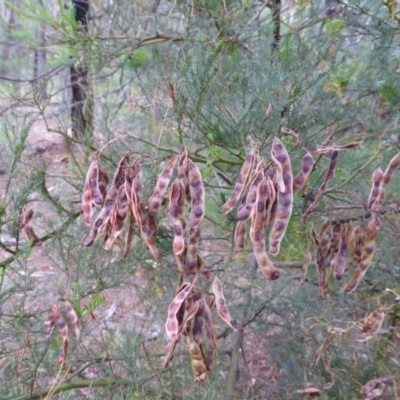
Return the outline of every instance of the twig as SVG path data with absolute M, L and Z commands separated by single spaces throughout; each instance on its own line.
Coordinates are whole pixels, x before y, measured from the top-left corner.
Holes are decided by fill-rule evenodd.
M 243 340 L 244 335 L 244 331 L 242 330 L 236 333 L 236 338 L 231 354 L 230 362 L 227 379 L 226 384 L 226 388 L 228 393 L 234 393 L 235 386 L 237 379 L 237 375 L 240 355 L 239 355 Z

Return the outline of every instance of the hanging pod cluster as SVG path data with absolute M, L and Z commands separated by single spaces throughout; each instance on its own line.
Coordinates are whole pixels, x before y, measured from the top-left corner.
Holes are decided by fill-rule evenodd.
M 237 207 L 236 219 L 238 220 L 235 229 L 234 241 L 236 250 L 244 251 L 247 230 L 246 225 L 250 219 L 250 238 L 258 265 L 264 275 L 270 280 L 279 279 L 279 270 L 275 268 L 268 256 L 265 246 L 265 231 L 269 228 L 269 254 L 276 255 L 280 252 L 280 245 L 286 231 L 292 212 L 294 192 L 304 187 L 312 170 L 314 162 L 312 155 L 308 153 L 303 157 L 301 171 L 294 179 L 289 155 L 284 145 L 278 138 L 274 138 L 271 146 L 270 161 L 267 165 L 261 158 L 255 149 L 252 149 L 245 159 L 232 195 L 222 207 L 224 213 L 230 213 L 236 205 Z
M 96 156 L 93 160 L 88 169 L 82 201 L 82 206 L 85 223 L 92 228 L 84 242 L 84 246 L 91 246 L 104 229 L 103 243 L 106 250 L 110 250 L 115 244 L 123 248 L 120 237 L 127 220 L 129 225 L 126 235 L 124 257 L 129 253 L 135 225 L 138 226 L 142 237 L 155 260 L 160 260 L 161 254 L 155 245 L 159 224 L 159 212 L 168 192 L 168 211 L 173 223 L 173 251 L 179 274 L 179 280 L 175 298 L 169 306 L 166 324 L 166 331 L 172 342 L 164 362 L 166 367 L 172 359 L 175 347 L 182 335 L 186 337 L 192 368 L 197 381 L 205 381 L 206 372 L 216 366 L 217 342 L 210 312 L 215 308 L 222 319 L 235 330 L 240 329 L 231 318 L 223 293 L 222 283 L 207 266 L 198 253 L 198 249 L 201 233 L 201 225 L 205 212 L 205 192 L 200 170 L 188 156 L 188 150 L 184 148 L 182 153 L 172 158 L 158 177 L 154 190 L 146 202 L 142 197 L 141 175 L 142 171 L 139 157 L 130 165 L 129 151 L 120 161 L 108 190 L 109 177 L 100 167 Z M 211 285 L 211 294 L 206 295 L 200 283 Z M 93 206 L 102 207 L 97 217 L 93 222 Z M 177 168 L 176 179 L 170 184 L 176 164 Z M 190 210 L 188 221 L 185 211 L 187 205 Z
M 352 293 L 357 287 L 370 266 L 374 255 L 377 232 L 381 227 L 382 223 L 380 218 L 382 205 L 385 194 L 385 187 L 391 179 L 400 162 L 400 156 L 398 153 L 390 162 L 384 173 L 380 167 L 372 174 L 372 188 L 367 203 L 367 207 L 371 215 L 370 220 L 354 227 L 351 221 L 342 223 L 328 219 L 323 222 L 317 234 L 313 227 L 310 234 L 313 242 L 309 249 L 303 265 L 303 282 L 307 271 L 307 266 L 311 259 L 310 253 L 316 248 L 315 256 L 320 296 L 325 299 L 328 294 L 328 280 L 332 270 L 337 280 L 341 280 L 343 276 L 349 272 L 353 262 L 357 265 L 354 273 L 344 289 L 345 293 Z M 332 168 L 335 150 L 332 154 L 330 167 L 325 176 L 323 187 L 330 176 L 329 172 Z

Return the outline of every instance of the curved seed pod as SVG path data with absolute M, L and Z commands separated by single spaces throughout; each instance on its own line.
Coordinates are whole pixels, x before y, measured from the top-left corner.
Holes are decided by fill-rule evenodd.
M 213 325 L 211 313 L 211 306 L 209 306 L 205 300 L 203 300 L 202 315 L 204 319 L 205 329 L 205 340 L 207 348 L 206 355 L 206 365 L 208 370 L 212 370 L 215 367 L 217 358 L 218 345 Z
M 282 127 L 281 130 L 284 134 L 294 137 L 296 141 L 294 145 L 296 147 L 300 145 L 300 139 L 299 134 L 294 131 L 293 130 L 286 127 Z
M 55 326 L 57 326 L 59 333 L 62 339 L 62 343 L 58 358 L 58 363 L 62 363 L 66 361 L 68 347 L 69 343 L 68 338 L 68 328 L 66 323 L 64 319 L 58 309 L 55 303 L 50 309 L 49 313 L 49 317 L 53 322 Z
M 169 337 L 174 340 L 178 337 L 178 333 L 180 328 L 179 319 L 178 321 L 177 315 L 183 304 L 193 288 L 193 281 L 191 284 L 187 282 L 182 285 L 180 290 L 170 305 L 168 309 L 168 317 L 166 323 L 166 332 Z
M 110 251 L 114 243 L 117 238 L 122 233 L 129 208 L 129 201 L 126 194 L 125 186 L 121 186 L 118 190 L 117 200 L 115 208 L 116 213 L 115 222 L 112 228 L 111 234 L 105 243 L 105 249 Z
M 377 229 L 373 221 L 369 221 L 365 235 L 365 243 L 363 247 L 362 252 L 361 259 L 353 276 L 347 285 L 345 289 L 345 293 L 350 293 L 354 291 L 357 287 L 360 282 L 368 269 L 371 263 L 374 254 L 375 248 L 375 239 L 377 235 Z
M 325 154 L 331 151 L 338 151 L 351 149 L 356 147 L 362 143 L 363 142 L 353 142 L 340 146 L 336 146 L 338 145 L 323 147 L 315 148 L 308 148 L 308 151 L 313 154 Z
M 215 277 L 212 284 L 212 291 L 215 296 L 215 302 L 218 313 L 221 319 L 225 322 L 232 328 L 237 331 L 241 330 L 241 328 L 235 324 L 232 320 L 224 297 L 222 284 L 220 280 L 216 277 Z
M 293 183 L 293 192 L 297 192 L 296 191 L 304 188 L 308 179 L 308 178 L 312 171 L 314 164 L 314 160 L 311 154 L 310 153 L 306 153 L 302 160 L 302 165 L 301 170 L 298 175 L 294 178 Z
M 326 220 L 322 223 L 318 233 L 318 237 L 320 240 L 323 236 L 328 230 L 331 224 L 331 221 L 328 219 L 324 219 Z
M 99 176 L 100 168 L 97 159 L 94 159 L 91 164 L 89 168 L 87 176 L 89 177 L 89 183 L 91 191 L 92 196 L 93 204 L 98 207 L 102 206 L 104 199 L 100 191 L 99 186 Z
M 178 341 L 179 340 L 173 340 L 168 350 L 167 354 L 164 359 L 163 366 L 162 368 L 166 368 L 172 360 L 173 358 L 175 348 Z
M 265 119 L 267 119 L 271 117 L 274 111 L 274 108 L 272 104 L 270 102 L 266 111 L 266 115 Z
M 234 238 L 235 248 L 236 251 L 244 251 L 246 238 L 246 222 L 244 221 L 238 221 L 235 228 Z
M 204 382 L 206 378 L 206 374 L 207 370 L 205 356 L 201 346 L 194 341 L 193 338 L 188 338 L 189 347 L 189 351 L 191 362 L 192 369 L 196 377 L 195 381 Z
M 175 165 L 178 160 L 178 156 L 174 156 L 170 161 L 164 169 L 160 175 L 156 183 L 154 190 L 149 199 L 147 205 L 147 212 L 150 213 L 158 214 L 165 192 L 169 184 Z
M 347 233 L 347 226 L 342 229 L 339 245 L 338 250 L 332 261 L 332 263 L 334 274 L 337 280 L 341 280 L 346 268 L 347 250 L 347 239 L 346 241 Z M 332 246 L 332 240 L 331 242 L 331 248 Z
M 275 175 L 274 179 L 274 183 L 276 186 L 278 190 L 276 191 L 283 193 L 284 193 L 286 188 L 284 180 L 283 175 L 284 174 L 283 167 L 279 161 L 275 158 L 275 155 L 273 151 L 273 146 L 275 142 L 275 140 L 279 140 L 275 138 L 271 148 L 271 152 L 270 156 L 272 161 L 275 163 L 276 167 Z
M 187 159 L 187 170 L 190 188 L 191 204 L 191 212 L 189 226 L 190 224 L 190 234 L 198 229 L 203 219 L 205 210 L 204 201 L 204 188 L 200 171 L 197 167 L 192 161 L 193 160 Z
M 254 149 L 252 149 L 246 157 L 239 174 L 238 180 L 234 188 L 233 193 L 226 203 L 222 207 L 223 211 L 227 214 L 233 209 L 239 200 L 241 195 L 242 194 L 248 180 L 251 171 L 253 167 L 255 158 Z
M 130 160 L 129 157 L 132 151 L 128 151 L 121 159 L 118 164 L 117 168 L 114 174 L 113 180 L 111 186 L 116 186 L 114 187 L 119 188 L 124 183 L 125 179 L 125 171 L 130 168 L 130 163 L 129 165 Z
M 383 182 L 386 186 L 390 181 L 395 171 L 399 165 L 400 163 L 400 153 L 398 153 L 390 162 L 386 170 L 385 170 Z
M 285 188 L 283 192 L 278 186 L 276 214 L 270 233 L 269 240 L 269 253 L 275 255 L 279 253 L 281 240 L 282 240 L 286 231 L 289 220 L 291 216 L 293 204 L 293 194 L 292 183 L 293 179 L 290 160 L 289 156 L 285 147 L 277 138 L 274 138 L 271 150 L 271 155 L 281 167 L 283 184 Z
M 118 191 L 113 185 L 108 191 L 104 203 L 103 207 L 94 223 L 92 228 L 88 236 L 84 241 L 84 245 L 89 247 L 93 244 L 96 239 L 98 235 L 108 222 L 112 215 L 117 198 Z
M 376 199 L 371 208 L 372 218 L 372 220 L 375 225 L 377 229 L 381 229 L 382 223 L 380 219 L 379 220 L 379 215 L 381 211 L 382 206 L 386 191 L 383 182 L 382 183 L 379 187 L 378 194 L 378 195 Z
M 88 226 L 92 226 L 92 218 L 93 210 L 92 201 L 93 201 L 92 197 L 92 193 L 90 185 L 89 176 L 90 168 L 89 166 L 88 174 L 87 172 L 82 199 L 82 210 L 85 224 Z
M 65 303 L 65 310 L 68 318 L 72 327 L 72 332 L 73 336 L 77 341 L 79 338 L 80 332 L 79 328 L 78 319 L 77 315 L 72 305 L 67 301 Z
M 307 219 L 317 208 L 320 201 L 325 193 L 328 182 L 333 178 L 337 163 L 338 157 L 339 152 L 335 150 L 335 151 L 332 152 L 331 157 L 330 164 L 327 171 L 325 175 L 324 181 L 321 187 L 318 192 L 314 201 L 308 208 L 302 217 L 303 220 Z
M 380 307 L 372 313 L 366 318 L 360 320 L 362 327 L 363 333 L 359 335 L 358 340 L 359 342 L 363 342 L 368 340 L 377 335 L 381 329 L 385 316 L 384 311 L 384 307 Z
M 378 198 L 380 185 L 384 178 L 384 174 L 381 168 L 380 167 L 376 170 L 375 170 L 372 176 L 373 182 L 371 191 L 369 196 L 368 203 L 368 209 L 371 209 L 377 198 Z

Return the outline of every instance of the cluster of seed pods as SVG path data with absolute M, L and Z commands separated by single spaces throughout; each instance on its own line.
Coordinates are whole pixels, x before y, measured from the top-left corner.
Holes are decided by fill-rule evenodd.
M 19 228 L 20 230 L 24 230 L 30 241 L 31 240 L 32 240 L 32 244 L 36 246 L 41 246 L 42 244 L 41 240 L 39 238 L 34 231 L 33 228 L 30 223 L 34 214 L 33 210 L 32 209 L 28 210 L 23 209 L 21 213 L 20 220 L 20 224 Z
M 271 161 L 267 166 L 253 148 L 245 159 L 232 195 L 221 208 L 228 214 L 237 204 L 237 213 L 236 217 L 238 221 L 235 230 L 234 241 L 236 250 L 243 251 L 245 247 L 246 235 L 246 221 L 250 220 L 250 238 L 258 265 L 263 274 L 270 280 L 279 279 L 279 270 L 275 268 L 268 256 L 265 247 L 265 231 L 269 228 L 269 254 L 276 255 L 280 252 L 280 245 L 286 231 L 292 212 L 294 192 L 305 187 L 308 178 L 312 170 L 314 162 L 312 156 L 309 152 L 304 156 L 300 173 L 294 179 L 289 155 L 284 145 L 277 137 L 272 141 L 270 157 Z M 292 132 L 285 127 L 285 132 Z
M 345 293 L 352 293 L 357 287 L 370 266 L 374 255 L 377 233 L 382 224 L 380 218 L 381 208 L 385 193 L 385 187 L 389 182 L 400 162 L 400 155 L 396 155 L 390 162 L 384 173 L 380 167 L 372 174 L 372 188 L 366 205 L 371 212 L 371 219 L 363 224 L 353 227 L 352 222 L 343 223 L 327 220 L 321 225 L 318 235 L 312 227 L 311 234 L 313 242 L 312 246 L 316 248 L 315 256 L 320 296 L 325 299 L 328 294 L 328 279 L 332 270 L 337 280 L 341 280 L 344 275 L 348 273 L 353 263 L 358 264 L 353 275 L 344 288 Z M 325 180 L 320 192 L 325 190 L 326 183 L 331 177 L 335 158 L 334 153 L 338 150 L 333 150 L 330 166 L 325 176 Z M 310 261 L 310 253 L 306 255 L 302 272 L 306 273 L 306 267 Z
M 67 324 L 64 318 L 58 308 L 57 304 L 53 304 L 49 310 L 48 317 L 45 323 L 48 327 L 45 338 L 49 338 L 53 332 L 55 327 L 57 327 L 60 336 L 62 340 L 62 342 L 58 358 L 58 363 L 64 363 L 66 359 L 69 345 L 68 328 Z M 70 303 L 66 301 L 65 306 L 65 310 L 68 319 L 72 328 L 73 337 L 77 340 L 79 339 L 79 331 L 78 318 L 76 313 L 74 309 Z

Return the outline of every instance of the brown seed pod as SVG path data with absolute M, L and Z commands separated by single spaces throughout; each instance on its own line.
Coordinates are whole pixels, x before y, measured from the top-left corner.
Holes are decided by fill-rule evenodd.
M 306 153 L 302 160 L 302 165 L 301 170 L 298 175 L 294 178 L 293 183 L 293 192 L 295 192 L 299 190 L 304 188 L 311 173 L 313 169 L 314 164 L 314 160 L 311 154 L 310 153 Z
M 191 212 L 189 224 L 190 228 L 190 234 L 198 229 L 204 217 L 205 208 L 204 201 L 204 188 L 200 171 L 194 163 L 189 159 L 187 161 L 187 171 L 190 189 L 191 203 Z
M 217 357 L 218 345 L 212 321 L 211 310 L 211 306 L 203 299 L 203 307 L 201 308 L 205 326 L 204 328 L 205 336 L 205 342 L 207 350 L 206 351 L 206 365 L 208 370 L 212 370 L 216 365 Z
M 238 251 L 244 251 L 246 239 L 246 222 L 244 221 L 238 221 L 235 228 L 234 238 L 235 250 Z
M 191 362 L 192 369 L 196 377 L 195 381 L 204 382 L 206 378 L 206 373 L 207 371 L 205 355 L 201 346 L 195 342 L 193 338 L 188 337 L 189 351 Z
M 381 329 L 385 316 L 384 307 L 380 307 L 372 313 L 366 318 L 360 320 L 361 329 L 363 330 L 363 333 L 359 335 L 358 340 L 359 342 L 363 342 L 368 340 L 377 335 Z
M 395 171 L 399 165 L 400 163 L 400 153 L 398 153 L 390 162 L 386 170 L 385 170 L 383 182 L 386 186 L 390 181 Z
M 348 236 L 347 231 L 347 225 L 341 230 L 341 234 L 338 249 L 332 261 L 332 263 L 334 274 L 337 280 L 341 280 L 346 268 L 347 252 L 348 254 L 347 247 L 347 242 L 346 237 Z M 331 249 L 332 247 L 332 241 L 331 239 Z M 338 225 L 340 224 L 335 224 Z
M 255 156 L 255 152 L 253 148 L 247 155 L 243 164 L 241 168 L 239 176 L 232 195 L 222 207 L 225 214 L 229 213 L 235 206 L 239 200 L 243 192 L 249 177 L 254 164 Z
M 353 292 L 361 281 L 363 277 L 368 269 L 372 261 L 375 249 L 375 239 L 377 235 L 377 229 L 373 221 L 369 221 L 365 235 L 365 242 L 362 251 L 361 259 L 353 276 L 347 285 L 345 289 L 345 293 L 349 293 Z
M 58 309 L 57 305 L 55 304 L 50 307 L 49 313 L 49 318 L 52 322 L 51 325 L 57 326 L 60 335 L 62 339 L 62 343 L 58 358 L 58 363 L 62 363 L 66 360 L 69 342 L 68 337 L 68 328 L 66 323 L 64 319 Z
M 117 189 L 124 184 L 125 178 L 125 171 L 130 168 L 130 159 L 129 157 L 132 152 L 133 151 L 128 151 L 121 159 L 118 164 L 117 168 L 114 174 L 113 180 L 111 186 L 115 186 Z
M 212 284 L 212 291 L 215 296 L 215 302 L 218 313 L 221 319 L 225 322 L 233 329 L 237 331 L 241 330 L 241 327 L 237 326 L 232 320 L 224 297 L 222 284 L 220 280 L 216 277 L 215 277 Z
M 101 207 L 103 203 L 104 199 L 101 192 L 100 193 L 99 184 L 99 179 L 100 169 L 98 161 L 95 157 L 91 163 L 87 174 L 87 178 L 89 178 L 89 184 L 91 191 L 91 195 L 93 203 L 96 207 Z
M 67 301 L 65 303 L 65 310 L 68 318 L 72 327 L 72 332 L 73 336 L 77 341 L 79 338 L 80 332 L 79 328 L 78 319 L 77 315 L 72 305 Z
M 118 190 L 113 185 L 108 191 L 105 199 L 103 207 L 94 223 L 92 228 L 88 236 L 85 240 L 83 244 L 86 246 L 92 246 L 98 235 L 106 225 L 112 216 L 117 198 Z
M 26 211 L 24 207 L 21 212 L 20 221 L 20 230 L 24 230 L 29 240 L 32 240 L 33 245 L 36 246 L 41 246 L 42 242 L 39 237 L 38 237 L 34 231 L 33 227 L 31 226 L 30 222 L 34 214 L 33 210 L 31 209 Z
M 309 265 L 311 261 L 314 250 L 314 242 L 311 242 L 304 256 L 301 272 L 300 286 L 301 285 L 303 285 L 306 279 Z
M 369 196 L 368 203 L 368 209 L 371 209 L 373 205 L 377 199 L 379 195 L 380 187 L 382 180 L 383 182 L 384 174 L 381 168 L 380 167 L 376 170 L 375 170 L 372 176 L 373 182 L 371 191 Z
M 125 243 L 125 246 L 122 258 L 126 258 L 128 254 L 130 251 L 134 233 L 135 219 L 135 218 L 131 210 L 129 212 L 129 225 Z
M 284 190 L 278 184 L 276 214 L 270 233 L 269 240 L 269 253 L 275 255 L 279 253 L 280 248 L 280 244 L 284 236 L 291 216 L 293 204 L 293 194 L 292 183 L 293 179 L 290 160 L 287 150 L 279 139 L 274 138 L 271 149 L 271 157 L 275 163 L 279 164 L 282 171 L 282 179 Z
M 192 272 L 196 270 L 197 270 L 198 265 L 197 264 L 198 259 L 197 256 L 198 246 L 200 238 L 200 234 L 201 234 L 200 228 L 198 228 L 193 232 L 191 232 L 186 256 L 187 258 L 186 265 L 188 269 L 188 271 Z
M 103 201 L 103 203 L 100 205 L 102 206 L 104 202 L 105 196 L 106 198 L 107 188 L 107 187 L 109 183 L 109 178 L 106 172 L 100 167 L 99 168 L 99 176 L 98 187 L 102 197 Z
M 185 188 L 185 199 L 189 204 L 191 201 L 189 184 L 188 175 L 187 177 L 188 159 L 188 151 L 186 147 L 184 147 L 184 148 L 180 155 L 179 154 L 178 171 L 178 177 L 180 181 L 181 181 Z
M 327 171 L 325 175 L 324 181 L 321 187 L 318 192 L 316 197 L 314 201 L 308 208 L 302 217 L 303 220 L 307 219 L 317 208 L 320 201 L 325 193 L 328 182 L 333 178 L 337 163 L 339 154 L 337 150 L 336 150 L 332 152 L 331 157 L 330 164 Z
M 295 142 L 294 146 L 297 146 L 296 147 L 300 145 L 300 139 L 299 134 L 294 131 L 293 130 L 286 127 L 282 127 L 281 130 L 284 134 L 291 136 L 294 138 L 295 138 L 296 142 Z
M 361 260 L 362 253 L 362 249 L 364 246 L 365 239 L 365 235 L 363 230 L 360 226 L 356 226 L 352 231 L 349 236 L 349 240 L 348 251 L 350 256 L 351 256 L 353 261 L 358 262 Z
M 92 201 L 93 203 L 91 187 L 90 184 L 91 166 L 90 164 L 86 177 L 83 194 L 82 197 L 82 210 L 85 224 L 88 226 L 92 226 L 92 218 L 93 210 Z
M 191 283 L 186 282 L 182 285 L 178 293 L 170 305 L 168 311 L 168 317 L 166 323 L 166 332 L 169 337 L 174 340 L 178 337 L 178 333 L 180 328 L 180 325 L 178 320 L 177 315 L 179 311 L 183 305 L 186 299 L 192 290 L 193 289 L 194 281 Z

